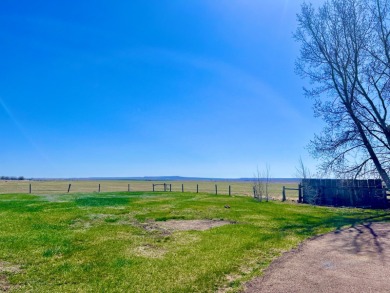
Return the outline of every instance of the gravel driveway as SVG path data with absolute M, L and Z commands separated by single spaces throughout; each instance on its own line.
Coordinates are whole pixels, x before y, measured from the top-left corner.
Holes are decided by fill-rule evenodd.
M 245 293 L 262 292 L 297 292 L 301 293 L 330 292 L 362 292 L 366 293 L 373 292 L 390 292 L 390 223 L 369 223 L 323 235 L 306 241 L 297 249 L 287 253 L 271 264 L 262 277 L 257 278 L 247 283 Z

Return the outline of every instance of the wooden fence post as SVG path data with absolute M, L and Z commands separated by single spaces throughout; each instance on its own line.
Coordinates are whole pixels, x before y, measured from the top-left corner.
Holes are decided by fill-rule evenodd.
M 130 184 L 128 184 L 128 192 L 130 192 Z
M 29 187 L 29 192 L 31 195 L 32 191 L 32 184 L 30 182 Z
M 184 192 L 184 184 L 182 184 L 182 192 Z
M 217 195 L 218 194 L 217 183 L 215 186 L 215 194 Z
M 231 185 L 229 185 L 229 196 L 231 196 Z
M 98 189 L 99 194 L 101 190 L 101 186 L 99 182 Z
M 253 190 L 253 194 L 254 198 L 258 198 L 256 196 L 256 189 L 254 185 Z
M 164 192 L 166 192 L 167 187 L 165 182 L 164 184 Z
M 172 190 L 172 184 L 170 184 L 170 193 Z
M 153 193 L 155 190 L 155 185 L 153 183 Z
M 196 193 L 198 193 L 199 192 L 198 183 L 197 186 Z
M 285 186 L 283 186 L 282 197 L 282 201 L 286 201 L 286 197 Z
M 298 203 L 302 203 L 303 199 L 302 201 L 302 186 L 300 183 L 298 186 Z
M 68 189 L 68 193 L 69 193 L 71 188 L 71 184 L 69 184 Z

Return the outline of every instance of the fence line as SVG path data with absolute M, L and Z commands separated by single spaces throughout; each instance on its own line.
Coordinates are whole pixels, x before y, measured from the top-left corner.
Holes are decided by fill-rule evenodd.
M 86 192 L 85 188 L 86 189 L 91 192 L 96 192 L 98 193 L 103 192 L 103 183 L 97 183 L 95 188 L 91 188 L 84 187 L 74 190 L 75 183 L 72 189 L 72 183 L 63 186 L 63 189 L 43 188 L 35 188 L 36 186 L 43 185 L 38 183 L 34 186 L 33 183 L 29 183 L 24 190 L 21 186 L 17 186 L 13 189 L 3 190 L 0 187 L 0 193 L 27 193 L 32 194 L 36 193 L 49 192 L 68 193 L 75 192 Z M 146 192 L 150 191 L 153 192 L 172 192 L 172 184 L 162 183 L 157 184 L 151 184 L 150 190 L 144 190 L 146 189 L 138 190 L 132 190 L 130 184 L 127 184 L 127 189 L 124 188 L 123 190 L 119 188 L 113 189 L 108 188 L 107 190 L 104 190 L 104 192 L 141 192 L 145 191 Z M 218 184 L 215 184 L 215 190 L 214 188 L 215 195 L 221 194 L 225 194 L 232 195 L 232 186 L 228 184 L 226 193 L 220 192 L 222 189 L 218 190 Z M 201 192 L 206 193 L 212 193 L 213 191 L 209 189 L 205 189 Z M 181 184 L 181 192 L 184 193 L 185 192 L 185 188 L 184 184 Z M 196 193 L 199 193 L 199 184 L 196 184 Z M 160 186 L 164 186 L 162 190 L 156 189 Z M 192 191 L 191 189 L 188 189 L 188 193 Z
M 220 194 L 233 196 L 234 195 L 240 195 L 253 196 L 253 183 L 249 181 L 171 181 L 164 182 L 160 181 L 146 181 L 94 180 L 74 180 L 70 181 L 60 180 L 36 180 L 10 181 L 0 180 L 0 194 L 13 194 L 17 193 L 26 194 L 57 194 L 78 193 L 121 192 L 152 192 L 154 187 L 155 191 L 189 192 L 198 193 Z M 269 188 L 269 196 L 276 198 L 281 198 L 281 188 L 284 184 L 287 187 L 296 187 L 297 184 L 286 182 L 285 183 L 273 182 Z M 292 195 L 294 198 L 296 194 L 287 192 L 287 195 L 290 199 Z

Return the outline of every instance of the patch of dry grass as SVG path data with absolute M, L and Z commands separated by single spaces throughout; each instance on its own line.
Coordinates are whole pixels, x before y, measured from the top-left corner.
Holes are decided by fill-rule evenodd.
M 169 220 L 167 221 L 155 222 L 155 226 L 156 225 L 165 229 L 171 230 L 174 231 L 188 231 L 193 230 L 198 231 L 202 231 L 210 229 L 216 227 L 224 226 L 225 225 L 232 224 L 232 222 L 220 220 Z
M 130 250 L 132 251 L 128 251 L 128 254 L 132 254 L 138 256 L 149 258 L 155 258 L 159 259 L 164 257 L 163 256 L 167 253 L 167 250 L 157 246 L 149 244 L 145 244 Z

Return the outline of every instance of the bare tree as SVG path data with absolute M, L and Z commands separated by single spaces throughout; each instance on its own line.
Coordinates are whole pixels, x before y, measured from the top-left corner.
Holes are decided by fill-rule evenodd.
M 296 175 L 298 178 L 307 179 L 311 178 L 312 176 L 310 169 L 305 165 L 302 159 L 302 157 L 300 157 L 298 162 L 298 166 L 294 167 L 296 168 Z
M 303 4 L 298 19 L 298 27 L 294 37 L 301 45 L 300 57 L 297 61 L 297 71 L 301 76 L 310 80 L 313 87 L 305 90 L 306 95 L 314 99 L 314 109 L 316 116 L 321 117 L 326 124 L 323 132 L 315 136 L 309 145 L 309 152 L 321 161 L 320 169 L 325 173 L 332 173 L 336 176 L 360 177 L 365 176 L 380 176 L 386 185 L 390 187 L 390 129 L 388 115 L 390 99 L 390 0 L 329 0 L 316 10 L 311 4 Z
M 270 165 L 268 164 L 267 163 L 264 170 L 260 172 L 258 166 L 254 177 L 253 183 L 254 197 L 261 201 L 264 199 L 269 202 L 269 194 L 270 174 Z
M 263 198 L 265 192 L 264 187 L 264 183 L 260 172 L 258 166 L 256 172 L 254 175 L 253 184 L 254 198 L 255 198 L 261 202 Z

